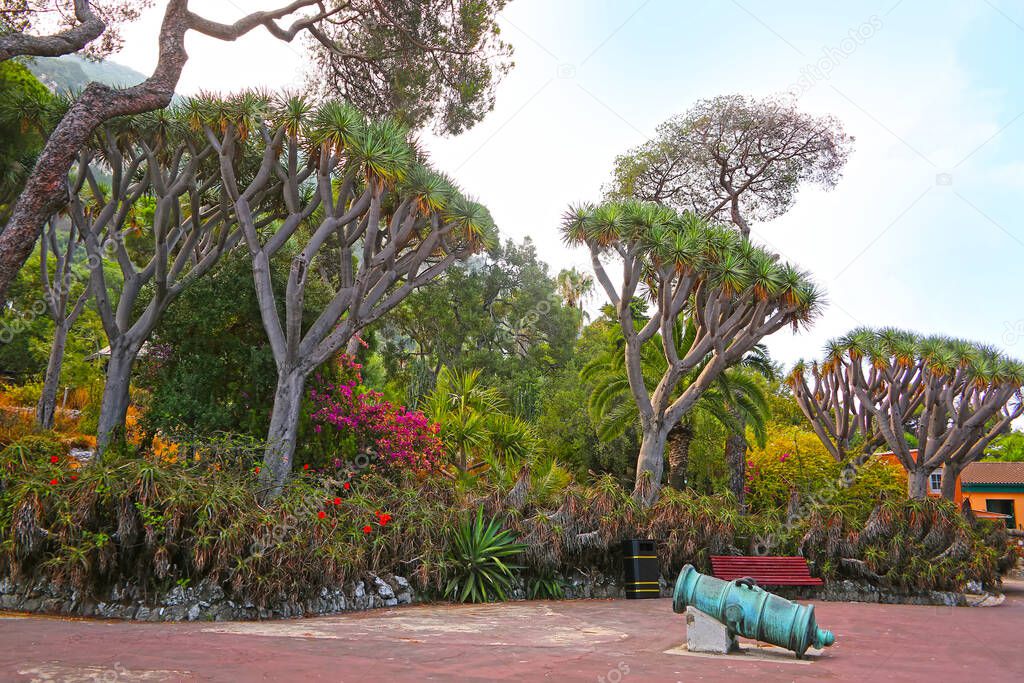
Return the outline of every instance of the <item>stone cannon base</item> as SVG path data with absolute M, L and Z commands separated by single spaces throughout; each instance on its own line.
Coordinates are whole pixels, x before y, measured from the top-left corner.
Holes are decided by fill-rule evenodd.
M 739 645 L 735 636 L 730 635 L 726 626 L 711 616 L 689 605 L 686 609 L 687 639 L 687 651 L 693 652 L 724 654 L 739 650 Z

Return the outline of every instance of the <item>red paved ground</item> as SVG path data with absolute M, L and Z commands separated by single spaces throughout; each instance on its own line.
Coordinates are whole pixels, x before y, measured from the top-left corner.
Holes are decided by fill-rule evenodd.
M 422 606 L 324 618 L 258 623 L 141 624 L 0 615 L 0 680 L 5 681 L 199 681 L 420 681 L 424 680 L 515 681 L 718 681 L 751 680 L 936 681 L 1024 680 L 1024 582 L 1007 582 L 1007 603 L 992 608 L 954 608 L 828 603 L 817 604 L 818 622 L 836 633 L 836 644 L 810 664 L 754 661 L 665 654 L 685 640 L 685 619 L 671 612 L 670 600 L 533 602 L 483 606 Z

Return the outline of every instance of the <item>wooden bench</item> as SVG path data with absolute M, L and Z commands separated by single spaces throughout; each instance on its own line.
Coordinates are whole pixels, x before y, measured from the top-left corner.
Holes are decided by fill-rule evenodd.
M 824 581 L 810 575 L 806 559 L 800 556 L 711 556 L 712 575 L 725 581 L 749 577 L 754 579 L 759 585 L 770 586 L 822 586 Z

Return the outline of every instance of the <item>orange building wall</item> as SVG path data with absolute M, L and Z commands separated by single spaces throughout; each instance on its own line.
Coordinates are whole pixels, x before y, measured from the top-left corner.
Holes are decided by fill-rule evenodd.
M 990 499 L 1007 500 L 1013 500 L 1014 504 L 1015 524 L 1017 529 L 1024 529 L 1024 492 L 994 491 L 967 491 L 963 496 L 969 499 L 972 510 L 986 510 L 986 501 Z

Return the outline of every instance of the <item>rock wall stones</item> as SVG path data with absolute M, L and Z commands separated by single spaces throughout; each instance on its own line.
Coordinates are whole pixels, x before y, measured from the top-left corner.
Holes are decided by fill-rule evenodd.
M 369 575 L 365 580 L 352 582 L 338 589 L 322 589 L 317 597 L 298 602 L 285 601 L 270 608 L 261 608 L 252 603 L 231 599 L 217 583 L 205 581 L 193 587 L 178 586 L 161 596 L 145 596 L 136 586 L 116 585 L 107 594 L 98 598 L 85 598 L 76 591 L 63 590 L 41 582 L 30 586 L 18 586 L 8 579 L 0 579 L 0 610 L 157 622 L 164 621 L 212 621 L 274 619 L 329 614 L 353 610 L 361 610 L 410 604 L 417 600 L 411 586 L 404 577 L 388 575 Z
M 164 621 L 211 621 L 276 619 L 322 615 L 410 604 L 423 601 L 404 577 L 386 574 L 370 574 L 362 580 L 351 582 L 337 589 L 322 589 L 316 597 L 298 602 L 282 602 L 270 608 L 260 608 L 249 602 L 233 600 L 216 582 L 205 581 L 195 586 L 178 586 L 161 596 L 148 596 L 136 586 L 116 585 L 101 599 L 90 598 L 40 582 L 33 585 L 18 585 L 6 578 L 0 580 L 0 610 L 157 622 Z M 789 598 L 799 600 L 868 602 L 876 603 L 961 606 L 978 604 L 962 593 L 935 591 L 908 593 L 891 591 L 844 579 L 831 583 L 822 588 L 782 588 L 772 591 Z M 565 599 L 591 599 L 624 598 L 624 591 L 618 576 L 579 572 L 562 579 Z M 525 600 L 527 595 L 526 583 L 520 580 L 511 593 L 512 600 Z M 671 597 L 673 583 L 660 576 L 661 598 Z

